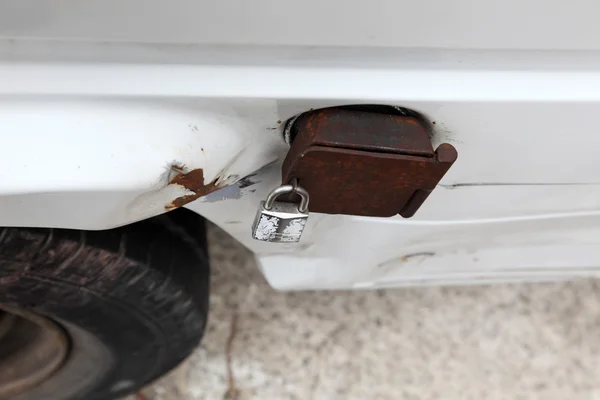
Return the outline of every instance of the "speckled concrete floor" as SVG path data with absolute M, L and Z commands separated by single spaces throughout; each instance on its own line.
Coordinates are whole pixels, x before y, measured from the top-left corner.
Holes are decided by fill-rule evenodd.
M 403 289 L 369 292 L 322 292 L 278 293 L 268 286 L 257 269 L 250 254 L 217 229 L 212 228 L 210 237 L 213 270 L 212 307 L 208 330 L 201 347 L 178 369 L 144 392 L 150 400 L 201 399 L 219 400 L 231 398 L 230 384 L 237 388 L 237 399 L 285 400 L 289 399 L 328 400 L 377 399 L 600 399 L 600 282 L 592 281 L 552 284 Z M 228 384 L 226 350 L 232 333 L 230 364 L 234 379 Z

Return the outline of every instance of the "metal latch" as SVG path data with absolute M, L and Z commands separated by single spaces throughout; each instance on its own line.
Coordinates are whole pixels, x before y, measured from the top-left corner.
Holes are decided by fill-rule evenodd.
M 443 143 L 434 151 L 428 135 L 427 125 L 415 116 L 395 115 L 341 108 L 328 108 L 304 113 L 294 120 L 291 129 L 292 144 L 282 167 L 282 182 L 289 182 L 295 178 L 310 195 L 310 212 L 382 217 L 389 217 L 399 214 L 406 218 L 413 216 L 457 158 L 457 151 L 451 144 Z

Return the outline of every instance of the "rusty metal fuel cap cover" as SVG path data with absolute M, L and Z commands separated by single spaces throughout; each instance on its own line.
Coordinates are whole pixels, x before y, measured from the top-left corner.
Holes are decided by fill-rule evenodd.
M 381 217 L 389 217 L 399 214 L 406 218 L 413 216 L 457 158 L 457 151 L 451 144 L 443 143 L 434 151 L 427 133 L 427 125 L 417 117 L 338 108 L 329 108 L 304 113 L 295 120 L 292 128 L 294 138 L 282 168 L 282 182 L 288 182 L 294 177 L 310 193 L 311 199 L 309 208 L 311 212 Z

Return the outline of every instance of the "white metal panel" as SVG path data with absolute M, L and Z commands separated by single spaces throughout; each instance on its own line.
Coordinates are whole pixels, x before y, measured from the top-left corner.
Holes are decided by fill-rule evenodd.
M 547 279 L 574 276 L 600 276 L 600 212 L 581 214 L 568 214 L 473 222 L 429 222 L 390 220 L 385 221 L 362 218 L 338 218 L 337 223 L 330 223 L 304 243 L 304 256 L 277 254 L 261 256 L 263 270 L 272 285 L 279 288 L 372 288 L 427 283 L 492 281 L 519 278 Z
M 267 279 L 277 288 L 369 288 L 423 284 L 559 279 L 599 275 L 600 169 L 597 114 L 600 109 L 600 30 L 595 22 L 598 5 L 591 1 L 549 4 L 543 1 L 490 3 L 464 0 L 411 2 L 321 3 L 194 1 L 9 1 L 0 3 L 0 53 L 0 225 L 101 229 L 121 225 L 164 212 L 166 204 L 189 191 L 168 183 L 172 164 L 203 170 L 206 185 L 217 177 L 226 185 L 254 173 L 251 177 L 187 205 L 216 223 L 256 253 Z M 282 122 L 311 108 L 360 103 L 377 103 L 409 107 L 424 114 L 434 125 L 433 143 L 449 142 L 458 148 L 459 159 L 414 218 L 364 218 L 311 214 L 301 243 L 276 245 L 251 240 L 250 229 L 259 201 L 280 182 L 280 165 L 287 148 L 282 137 Z M 22 38 L 60 38 L 64 41 L 26 40 Z
M 3 225 L 26 226 L 49 226 L 91 229 L 110 228 L 165 212 L 165 207 L 174 199 L 192 193 L 180 186 L 167 184 L 172 176 L 171 166 L 184 166 L 186 170 L 203 169 L 206 184 L 219 177 L 221 185 L 226 186 L 277 158 L 284 144 L 270 138 L 276 135 L 267 124 L 275 118 L 275 102 L 269 101 L 247 103 L 243 101 L 225 103 L 196 101 L 185 104 L 175 100 L 170 101 L 63 99 L 6 99 L 0 99 L 0 122 L 4 142 L 0 149 L 1 166 L 0 171 L 0 220 Z M 238 117 L 242 113 L 257 108 L 252 121 Z M 266 135 L 254 136 L 255 131 L 263 131 Z
M 572 0 L 568 2 L 533 0 L 480 1 L 476 0 L 423 0 L 419 1 L 395 0 L 348 1 L 344 0 L 305 0 L 301 2 L 286 0 L 168 0 L 3 0 L 0 4 L 0 36 L 9 37 L 62 38 L 76 40 L 118 41 L 148 43 L 186 43 L 315 45 L 414 47 L 508 49 L 600 49 L 600 39 L 597 18 L 600 5 L 595 0 Z
M 588 243 L 596 232 L 578 227 L 581 220 L 592 216 L 600 210 L 596 152 L 598 136 L 591 133 L 598 104 L 585 96 L 596 96 L 592 85 L 589 93 L 565 86 L 565 97 L 581 95 L 585 101 L 538 101 L 539 93 L 522 91 L 528 101 L 455 101 L 447 99 L 469 91 L 456 92 L 452 86 L 440 86 L 428 101 L 397 98 L 392 104 L 407 105 L 427 115 L 435 124 L 435 142 L 449 141 L 459 148 L 459 160 L 414 219 L 368 219 L 312 214 L 300 245 L 274 245 L 252 241 L 249 230 L 259 202 L 279 181 L 279 163 L 262 169 L 252 179 L 256 183 L 244 192 L 216 193 L 188 205 L 225 229 L 258 254 L 267 278 L 277 288 L 322 288 L 379 287 L 420 283 L 487 281 L 495 279 L 545 279 L 596 273 L 596 243 Z M 241 86 L 236 96 L 217 97 L 222 87 L 233 92 L 231 71 L 225 68 L 204 76 L 202 67 L 189 67 L 194 86 L 176 86 L 182 76 L 170 66 L 129 65 L 124 80 L 117 65 L 72 65 L 4 65 L 3 104 L 0 121 L 6 129 L 2 151 L 0 218 L 2 225 L 26 225 L 97 229 L 116 226 L 163 212 L 165 203 L 181 194 L 161 191 L 169 164 L 175 161 L 206 170 L 207 181 L 226 170 L 224 175 L 242 177 L 285 155 L 281 124 L 276 123 L 312 107 L 361 102 L 359 94 L 342 101 L 317 100 L 326 89 L 289 79 L 288 91 L 303 90 L 315 99 L 265 99 L 272 87 L 257 84 L 250 94 Z M 363 70 L 361 84 L 376 91 L 381 70 Z M 162 76 L 161 85 L 149 88 L 143 101 L 138 97 L 144 81 L 154 86 L 154 79 L 134 81 L 149 73 Z M 540 246 L 538 236 L 551 229 L 556 233 L 552 246 Z M 290 70 L 282 68 L 270 74 L 271 81 L 287 80 Z M 499 247 L 494 242 L 499 234 L 515 238 Z M 406 78 L 395 70 L 388 78 Z M 259 96 L 263 99 L 238 100 L 234 98 Z M 431 81 L 423 73 L 421 85 Z M 167 86 L 173 97 L 159 90 Z M 51 96 L 62 88 L 61 97 Z M 524 236 L 524 223 L 531 228 Z M 159 97 L 148 96 L 157 89 Z M 573 78 L 565 71 L 564 80 Z

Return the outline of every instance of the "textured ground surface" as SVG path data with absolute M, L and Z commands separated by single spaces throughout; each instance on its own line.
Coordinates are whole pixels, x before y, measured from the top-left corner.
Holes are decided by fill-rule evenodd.
M 553 284 L 401 289 L 372 292 L 323 292 L 277 293 L 266 284 L 248 252 L 214 227 L 210 236 L 213 271 L 212 306 L 208 331 L 201 347 L 177 370 L 144 392 L 149 400 L 204 399 L 275 400 L 298 399 L 338 400 L 365 399 L 600 399 L 600 282 L 592 281 Z M 227 379 L 228 346 L 233 382 Z

